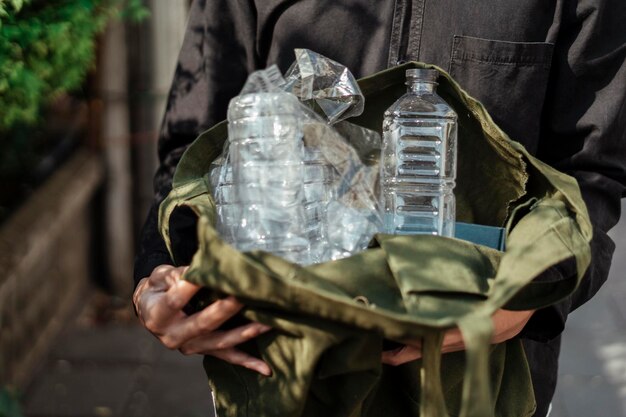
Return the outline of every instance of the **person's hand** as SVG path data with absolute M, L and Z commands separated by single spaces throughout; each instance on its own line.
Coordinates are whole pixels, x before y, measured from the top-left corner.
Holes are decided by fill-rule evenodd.
M 494 332 L 491 343 L 500 343 L 510 339 L 518 335 L 531 317 L 534 311 L 512 311 L 499 309 L 492 317 L 494 324 Z M 412 342 L 405 342 L 404 346 L 391 350 L 382 352 L 382 362 L 386 364 L 396 366 L 421 358 L 422 354 L 421 345 L 421 341 L 416 341 Z M 464 350 L 465 348 L 461 332 L 457 327 L 446 332 L 442 344 L 442 353 L 446 353 Z
M 133 295 L 133 300 L 140 322 L 169 349 L 177 349 L 185 354 L 202 354 L 214 356 L 230 363 L 243 366 L 267 376 L 271 375 L 271 370 L 266 363 L 235 348 L 239 344 L 270 330 L 269 326 L 254 322 L 229 330 L 217 330 L 221 325 L 240 311 L 244 306 L 233 297 L 229 297 L 216 301 L 200 311 L 189 316 L 181 310 L 201 287 L 180 279 L 188 267 L 175 267 L 167 265 L 162 265 L 155 268 L 150 276 L 140 281 Z

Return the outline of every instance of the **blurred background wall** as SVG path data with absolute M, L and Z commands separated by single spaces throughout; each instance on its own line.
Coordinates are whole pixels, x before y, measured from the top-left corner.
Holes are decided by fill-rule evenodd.
M 132 288 L 132 269 L 137 237 L 152 199 L 152 177 L 156 167 L 157 134 L 185 28 L 190 0 L 106 0 L 54 2 L 0 0 L 0 181 L 0 321 L 0 386 L 25 387 L 58 334 L 92 299 L 95 290 L 127 307 Z

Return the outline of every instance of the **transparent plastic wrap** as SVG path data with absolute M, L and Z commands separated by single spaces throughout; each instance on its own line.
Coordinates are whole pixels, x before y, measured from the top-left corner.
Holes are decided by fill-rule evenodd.
M 251 74 L 240 95 L 231 100 L 228 111 L 229 136 L 223 155 L 213 162 L 210 178 L 217 209 L 217 230 L 226 241 L 243 251 L 258 249 L 268 251 L 298 264 L 312 264 L 345 257 L 365 249 L 380 225 L 376 186 L 378 170 L 368 159 L 380 149 L 380 134 L 345 122 L 337 123 L 338 130 L 329 124 L 362 113 L 363 97 L 354 78 L 345 67 L 308 50 L 296 50 L 297 59 L 284 79 L 275 66 Z
M 356 80 L 350 71 L 344 66 L 319 54 L 307 49 L 295 49 L 296 60 L 286 72 L 284 85 L 280 88 L 297 96 L 301 101 L 322 114 L 329 124 L 333 124 L 341 120 L 360 115 L 364 108 L 364 98 Z

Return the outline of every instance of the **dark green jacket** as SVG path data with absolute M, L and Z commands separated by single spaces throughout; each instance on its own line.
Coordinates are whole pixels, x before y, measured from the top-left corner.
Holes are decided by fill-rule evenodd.
M 464 241 L 434 236 L 378 236 L 375 247 L 344 260 L 301 268 L 264 252 L 241 253 L 221 240 L 214 229 L 215 207 L 211 199 L 207 175 L 210 162 L 221 152 L 227 131 L 223 122 L 201 135 L 185 153 L 174 176 L 174 187 L 160 208 L 161 231 L 175 260 L 176 248 L 170 245 L 170 217 L 177 207 L 188 206 L 197 214 L 198 247 L 185 278 L 213 289 L 216 294 L 234 294 L 248 305 L 244 317 L 269 324 L 276 329 L 252 342 L 248 348 L 266 360 L 274 372 L 271 378 L 207 357 L 204 361 L 221 417 L 320 416 L 411 416 L 436 417 L 448 415 L 472 417 L 533 415 L 535 405 L 528 368 L 519 339 L 490 347 L 491 316 L 498 308 L 531 309 L 547 306 L 569 295 L 577 286 L 590 262 L 591 223 L 575 180 L 538 161 L 497 127 L 482 105 L 464 92 L 442 69 L 438 92 L 459 114 L 459 144 L 457 198 L 457 220 L 466 222 L 507 227 L 507 247 L 504 253 Z M 350 122 L 379 130 L 383 111 L 404 92 L 404 69 L 425 64 L 411 63 L 373 75 L 359 81 L 367 102 L 364 114 Z M 424 338 L 424 360 L 397 368 L 382 367 L 380 359 L 384 339 L 398 340 Z M 577 271 L 571 278 L 552 283 L 532 282 L 543 271 L 568 259 L 575 262 Z M 466 353 L 439 355 L 443 331 L 459 325 L 467 347 Z

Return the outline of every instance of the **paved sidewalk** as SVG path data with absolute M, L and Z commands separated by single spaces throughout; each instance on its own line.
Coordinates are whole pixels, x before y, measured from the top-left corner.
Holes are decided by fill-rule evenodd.
M 569 316 L 563 339 L 560 364 L 559 379 L 552 417 L 626 417 L 626 200 L 622 200 L 622 221 L 609 233 L 617 245 L 608 281 L 593 299 Z
M 74 322 L 63 331 L 38 374 L 24 393 L 23 400 L 23 410 L 26 417 L 204 417 L 213 416 L 210 395 L 200 356 L 187 357 L 176 351 L 170 351 L 162 347 L 155 337 L 139 326 L 132 310 L 128 307 L 109 306 L 110 299 L 96 294 L 87 307 Z
M 136 324 L 134 313 L 128 308 L 114 308 L 107 297 L 95 296 L 87 309 L 62 333 L 35 380 L 24 393 L 24 409 L 26 417 L 188 417 L 213 416 L 209 391 L 199 357 L 188 357 L 162 348 L 157 340 Z M 626 417 L 626 251 L 626 217 L 611 234 L 617 245 L 616 253 L 609 281 L 592 301 L 570 315 L 563 341 L 560 376 L 552 417 Z M 626 201 L 622 210 L 626 212 Z

